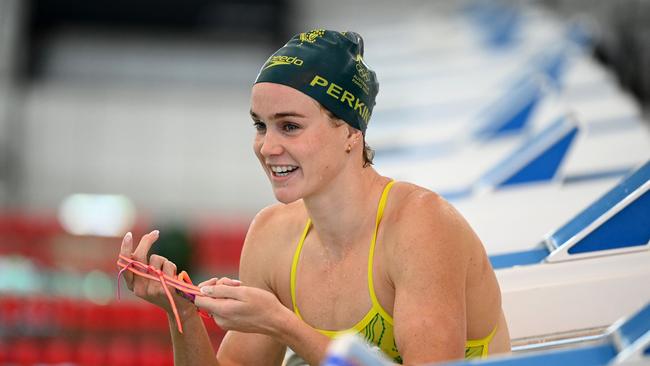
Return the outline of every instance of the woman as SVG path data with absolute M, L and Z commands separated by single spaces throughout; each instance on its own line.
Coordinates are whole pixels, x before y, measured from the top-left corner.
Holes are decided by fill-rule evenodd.
M 247 235 L 241 257 L 240 281 L 223 278 L 209 280 L 199 285 L 204 296 L 196 297 L 195 305 L 209 312 L 220 327 L 228 331 L 215 357 L 206 332 L 193 304 L 176 295 L 184 333 L 179 333 L 160 283 L 128 274 L 127 283 L 135 294 L 165 309 L 169 315 L 176 365 L 280 365 L 287 346 L 312 366 L 322 361 L 330 338 L 344 331 L 358 332 L 397 363 L 412 364 L 483 356 L 510 350 L 507 325 L 501 307 L 500 289 L 482 244 L 460 214 L 437 194 L 420 187 L 381 176 L 371 166 L 371 151 L 366 147 L 364 136 L 378 89 L 375 75 L 363 61 L 363 43 L 357 34 L 317 30 L 297 35 L 265 62 L 252 89 L 251 114 L 256 132 L 253 148 L 270 180 L 278 204 L 265 208 L 255 217 Z M 148 251 L 158 235 L 156 231 L 144 236 L 133 253 L 133 238 L 127 233 L 120 253 L 146 263 Z M 163 257 L 152 255 L 147 263 L 173 276 L 177 267 Z

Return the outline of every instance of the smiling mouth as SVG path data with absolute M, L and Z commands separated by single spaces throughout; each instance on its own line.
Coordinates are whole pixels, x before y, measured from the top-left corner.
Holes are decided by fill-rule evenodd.
M 280 166 L 281 165 L 277 165 L 273 166 L 270 166 L 270 169 L 273 176 L 278 177 L 285 177 L 299 169 L 299 167 L 290 165 L 286 165 Z

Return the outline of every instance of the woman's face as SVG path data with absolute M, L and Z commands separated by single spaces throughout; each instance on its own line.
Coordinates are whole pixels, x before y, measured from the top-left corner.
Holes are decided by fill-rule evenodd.
M 251 103 L 251 115 L 255 128 L 254 151 L 271 183 L 276 199 L 286 204 L 322 191 L 328 187 L 330 182 L 342 169 L 347 160 L 345 151 L 350 139 L 348 129 L 343 126 L 334 127 L 325 111 L 310 97 L 290 87 L 279 84 L 267 83 L 258 83 L 252 88 Z

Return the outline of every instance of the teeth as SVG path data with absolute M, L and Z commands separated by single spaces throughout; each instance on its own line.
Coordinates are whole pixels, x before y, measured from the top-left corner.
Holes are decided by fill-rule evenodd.
M 299 167 L 295 166 L 270 166 L 271 171 L 277 175 L 281 175 L 283 176 L 297 169 Z

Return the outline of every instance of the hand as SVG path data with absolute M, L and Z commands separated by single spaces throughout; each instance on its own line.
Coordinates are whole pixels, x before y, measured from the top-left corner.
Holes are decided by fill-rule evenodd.
M 206 296 L 196 296 L 195 305 L 211 314 L 218 326 L 225 330 L 232 330 L 249 333 L 272 335 L 276 332 L 276 324 L 288 310 L 271 292 L 253 287 L 241 286 L 239 281 L 224 279 L 218 280 L 214 279 L 200 284 L 201 292 Z
M 160 235 L 157 229 L 142 237 L 135 251 L 133 251 L 133 240 L 131 232 L 127 233 L 123 239 L 120 251 L 121 255 L 150 265 L 154 268 L 162 271 L 166 275 L 176 277 L 177 268 L 175 264 L 164 257 L 157 255 L 151 255 L 147 262 L 147 256 L 150 248 Z M 170 315 L 173 313 L 171 305 L 166 295 L 161 283 L 144 277 L 135 275 L 129 271 L 125 271 L 124 276 L 127 286 L 137 296 L 149 302 L 162 308 Z M 190 313 L 195 313 L 195 306 L 181 296 L 178 296 L 172 287 L 171 292 L 179 312 L 181 316 Z

